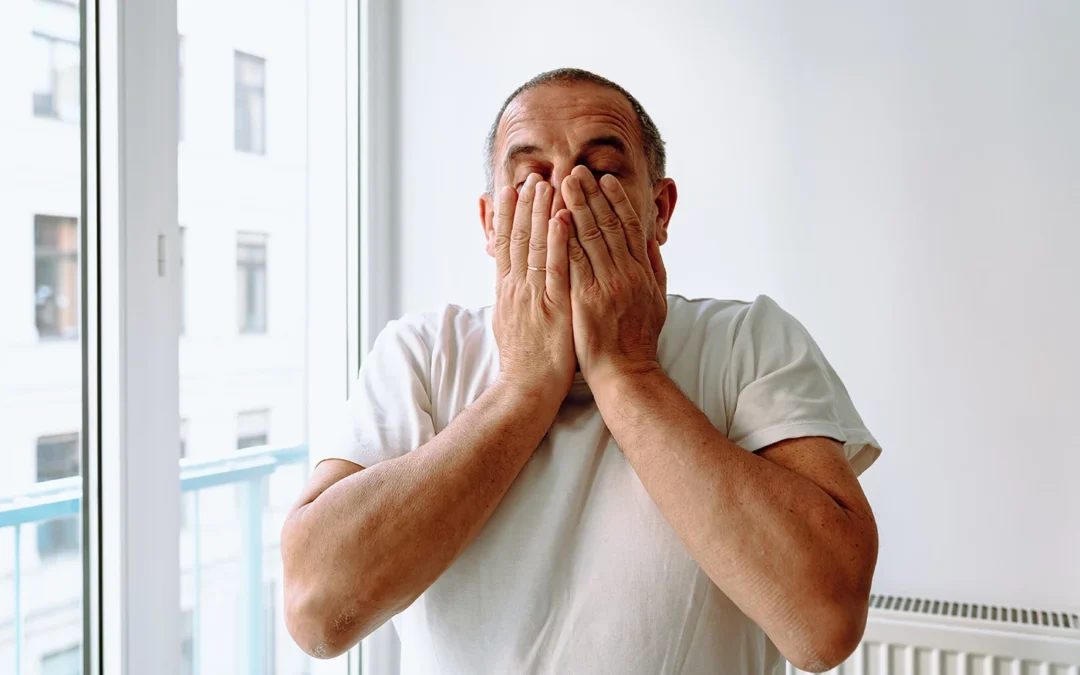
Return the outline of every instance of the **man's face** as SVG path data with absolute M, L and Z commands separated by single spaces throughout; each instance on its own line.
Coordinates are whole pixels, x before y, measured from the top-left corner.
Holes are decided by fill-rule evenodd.
M 664 243 L 667 235 L 667 223 L 674 204 L 674 183 L 666 178 L 654 186 L 650 179 L 637 118 L 629 102 L 618 92 L 590 83 L 542 85 L 522 94 L 509 104 L 498 125 L 494 153 L 494 195 L 506 184 L 519 189 L 530 173 L 537 173 L 557 188 L 575 166 L 582 165 L 591 170 L 597 179 L 609 172 L 621 182 L 649 238 Z M 488 254 L 494 254 L 494 202 L 491 195 L 485 194 L 480 198 L 480 215 L 486 236 Z M 552 215 L 564 206 L 560 191 L 556 189 Z

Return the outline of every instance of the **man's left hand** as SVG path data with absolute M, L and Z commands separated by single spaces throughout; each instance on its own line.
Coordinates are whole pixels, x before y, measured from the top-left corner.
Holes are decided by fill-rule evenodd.
M 657 343 L 666 318 L 666 275 L 657 240 L 647 240 L 643 226 L 620 182 L 612 175 L 603 175 L 598 183 L 586 166 L 578 166 L 562 181 L 561 190 L 566 207 L 556 215 L 567 225 L 573 331 L 576 356 L 583 376 L 594 387 L 612 378 L 659 369 Z

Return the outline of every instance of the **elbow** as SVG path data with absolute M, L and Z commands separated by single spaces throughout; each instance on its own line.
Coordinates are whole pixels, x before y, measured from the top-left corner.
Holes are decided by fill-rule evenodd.
M 336 612 L 316 600 L 317 594 L 286 583 L 285 592 L 285 620 L 286 626 L 295 643 L 307 654 L 318 659 L 328 659 L 340 656 L 365 636 L 364 632 L 355 630 L 354 617 L 347 612 Z
M 335 593 L 335 583 L 324 574 L 326 566 L 313 559 L 309 552 L 315 548 L 306 535 L 297 512 L 287 518 L 282 531 L 281 546 L 283 566 L 284 617 L 287 630 L 297 646 L 310 656 L 319 659 L 330 659 L 342 654 L 364 637 L 362 622 L 355 611 L 347 611 L 342 593 Z
M 812 673 L 821 673 L 835 669 L 848 659 L 861 641 L 865 629 L 866 613 L 848 610 L 809 630 L 801 641 L 803 646 L 794 650 L 788 660 L 799 670 Z
M 813 611 L 803 616 L 800 622 L 802 629 L 789 636 L 785 656 L 799 670 L 815 673 L 825 672 L 836 668 L 849 658 L 862 640 L 865 631 L 869 607 L 869 591 L 864 592 L 860 589 L 855 594 L 846 594 L 842 597 L 818 598 Z
M 287 630 L 297 645 L 307 654 L 318 659 L 330 659 L 342 655 L 380 626 L 396 612 L 379 608 L 389 608 L 389 604 L 371 596 L 372 584 L 351 585 L 334 572 L 339 568 L 320 555 L 313 556 L 312 551 L 320 550 L 307 541 L 296 519 L 289 517 L 282 533 L 284 616 Z

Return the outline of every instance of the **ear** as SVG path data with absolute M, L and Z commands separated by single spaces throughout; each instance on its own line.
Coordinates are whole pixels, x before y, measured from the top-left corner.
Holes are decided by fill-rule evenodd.
M 495 211 L 494 202 L 492 198 L 489 194 L 485 193 L 479 197 L 479 215 L 485 238 L 485 250 L 489 256 L 494 257 L 495 249 L 495 234 L 494 221 Z
M 663 178 L 654 186 L 653 193 L 654 205 L 656 213 L 654 228 L 655 237 L 658 243 L 662 245 L 666 242 L 668 234 L 668 228 L 677 200 L 677 190 L 675 182 L 670 178 Z

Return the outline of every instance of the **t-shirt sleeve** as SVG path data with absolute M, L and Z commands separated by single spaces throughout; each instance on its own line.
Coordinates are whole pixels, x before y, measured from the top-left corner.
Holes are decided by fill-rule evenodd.
M 398 457 L 423 445 L 434 436 L 429 380 L 431 352 L 425 339 L 422 321 L 414 317 L 389 322 L 378 336 L 369 354 L 364 358 L 350 397 L 339 415 L 341 421 L 335 438 L 319 448 L 314 448 L 310 464 L 313 469 L 323 459 L 345 459 L 365 468 Z
M 728 438 L 741 447 L 754 452 L 785 439 L 815 436 L 829 437 L 843 444 L 848 461 L 857 474 L 869 467 L 881 453 L 881 447 L 866 428 L 842 382 L 805 328 L 767 296 L 759 296 L 742 314 L 735 330 L 729 366 L 725 380 L 725 399 L 735 401 L 734 411 L 730 415 Z

